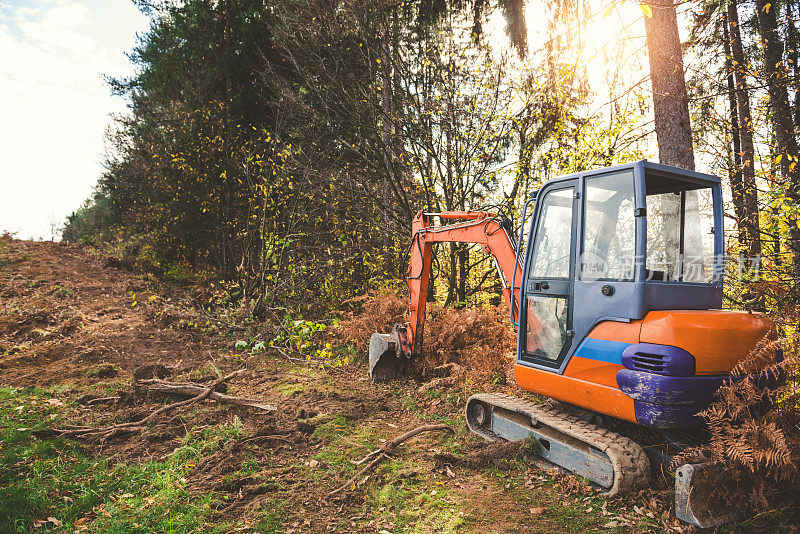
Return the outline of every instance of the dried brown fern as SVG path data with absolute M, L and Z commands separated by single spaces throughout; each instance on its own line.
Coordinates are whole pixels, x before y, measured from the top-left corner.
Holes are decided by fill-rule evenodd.
M 732 369 L 731 378 L 718 390 L 714 403 L 700 414 L 708 423 L 711 438 L 706 445 L 685 451 L 677 460 L 683 462 L 717 461 L 724 464 L 728 475 L 737 481 L 737 488 L 728 498 L 741 509 L 754 513 L 796 507 L 800 499 L 800 430 L 798 414 L 798 362 L 797 341 L 795 337 L 776 340 L 772 337 L 763 338 L 745 358 Z
M 514 352 L 516 341 L 514 330 L 505 318 L 504 308 L 490 306 L 461 309 L 441 308 L 434 305 L 429 307 L 424 336 L 423 358 L 414 362 L 417 374 L 427 377 L 445 364 L 454 363 L 462 367 L 466 377 L 479 384 L 491 382 L 505 383 L 508 375 L 509 358 Z M 394 324 L 406 322 L 407 301 L 390 290 L 383 289 L 366 298 L 361 312 L 348 314 L 342 322 L 341 339 L 354 345 L 362 354 L 366 352 L 370 337 L 374 332 L 389 332 Z
M 363 303 L 363 309 L 355 312 L 349 312 L 342 321 L 340 335 L 342 340 L 355 346 L 357 350 L 363 353 L 367 350 L 372 333 L 386 333 L 390 332 L 394 324 L 406 322 L 404 317 L 408 307 L 407 300 L 402 298 L 389 288 L 382 288 L 372 294 L 348 301 L 357 304 Z
M 424 372 L 447 363 L 456 363 L 462 367 L 469 378 L 478 384 L 506 382 L 507 368 L 510 362 L 509 356 L 514 354 L 516 338 L 513 328 L 505 319 L 505 310 L 500 307 L 487 306 L 463 309 L 444 308 L 433 311 L 427 324 L 424 343 L 424 358 L 419 363 L 419 368 Z

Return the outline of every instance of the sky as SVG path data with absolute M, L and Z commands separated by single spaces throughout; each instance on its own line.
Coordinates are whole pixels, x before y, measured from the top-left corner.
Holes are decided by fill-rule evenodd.
M 24 239 L 53 239 L 68 214 L 77 209 L 90 195 L 102 172 L 106 151 L 105 133 L 112 115 L 125 112 L 125 100 L 111 95 L 102 75 L 131 75 L 134 68 L 124 54 L 135 45 L 137 33 L 147 30 L 147 20 L 129 0 L 0 0 L 0 232 L 9 231 Z M 606 65 L 601 51 L 616 45 L 617 32 L 608 30 L 615 25 L 624 26 L 643 36 L 644 28 L 638 6 L 632 2 L 592 17 L 582 45 L 581 61 L 589 66 L 591 79 L 602 80 Z M 530 52 L 535 55 L 546 38 L 546 19 L 540 8 L 527 10 Z M 488 22 L 487 29 L 501 47 L 509 47 L 503 15 L 496 11 Z M 628 75 L 638 80 L 644 73 L 638 64 Z
M 12 231 L 21 239 L 52 239 L 53 225 L 60 226 L 67 215 L 77 209 L 90 194 L 102 171 L 106 144 L 104 138 L 111 114 L 125 111 L 125 100 L 111 95 L 102 75 L 132 75 L 133 69 L 125 54 L 135 45 L 136 33 L 147 30 L 147 20 L 129 0 L 0 0 L 0 231 Z

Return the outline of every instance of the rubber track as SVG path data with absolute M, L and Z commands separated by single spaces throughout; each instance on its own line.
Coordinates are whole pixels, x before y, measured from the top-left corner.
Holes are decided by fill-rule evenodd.
M 582 420 L 557 408 L 539 405 L 513 396 L 502 394 L 475 394 L 468 399 L 467 406 L 474 400 L 482 401 L 487 404 L 529 416 L 533 420 L 595 447 L 607 455 L 611 461 L 614 471 L 614 481 L 611 487 L 603 491 L 602 495 L 609 497 L 625 493 L 647 482 L 650 476 L 650 463 L 642 447 L 634 441 L 624 436 Z M 487 430 L 473 427 L 468 416 L 467 423 L 471 431 L 490 441 L 497 440 L 498 436 Z

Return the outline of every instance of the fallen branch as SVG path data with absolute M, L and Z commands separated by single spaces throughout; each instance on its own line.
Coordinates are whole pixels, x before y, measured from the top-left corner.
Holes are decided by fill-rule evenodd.
M 219 385 L 233 378 L 243 372 L 243 370 L 238 370 L 214 381 L 199 394 L 192 398 L 161 407 L 150 414 L 146 417 L 138 421 L 117 424 L 99 428 L 57 429 L 53 430 L 60 435 L 70 437 L 80 437 L 90 435 L 102 435 L 102 442 L 119 434 L 144 430 L 147 425 L 161 414 L 202 401 L 209 397 Z
M 383 444 L 356 463 L 356 465 L 360 465 L 370 458 L 374 456 L 371 462 L 364 467 L 354 476 L 342 485 L 327 494 L 328 497 L 332 496 L 354 486 L 356 481 L 373 468 L 384 458 L 401 444 L 407 440 L 421 433 L 432 431 L 443 431 L 454 432 L 450 426 L 443 424 L 421 426 L 392 439 Z
M 175 383 L 166 381 L 159 379 L 145 379 L 137 381 L 137 384 L 145 385 L 149 391 L 166 394 L 193 397 L 197 396 L 206 390 L 206 388 L 192 383 Z M 275 411 L 276 407 L 272 405 L 262 403 L 258 400 L 232 396 L 214 391 L 210 394 L 208 399 L 223 403 L 250 407 L 268 411 Z

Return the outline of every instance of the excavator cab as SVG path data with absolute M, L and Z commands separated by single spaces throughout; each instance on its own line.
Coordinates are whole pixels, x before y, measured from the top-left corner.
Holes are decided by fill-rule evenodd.
M 642 161 L 630 164 L 564 176 L 546 183 L 533 197 L 535 204 L 525 251 L 520 316 L 524 328 L 519 329 L 518 362 L 523 365 L 562 373 L 570 359 L 590 331 L 603 321 L 628 323 L 642 319 L 653 310 L 705 310 L 722 307 L 722 196 L 719 178 L 713 176 Z

